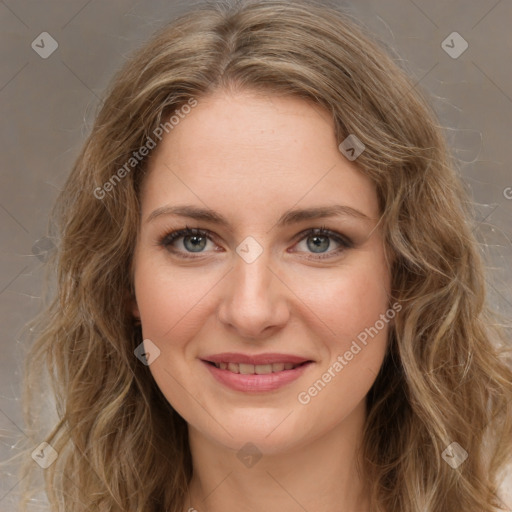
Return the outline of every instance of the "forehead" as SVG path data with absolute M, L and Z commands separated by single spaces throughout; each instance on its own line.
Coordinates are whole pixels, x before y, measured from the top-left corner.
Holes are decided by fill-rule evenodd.
M 361 173 L 354 163 L 347 160 L 338 149 L 331 114 L 318 106 L 298 98 L 258 94 L 246 91 L 234 93 L 221 91 L 197 100 L 198 104 L 165 135 L 151 157 L 142 193 L 143 218 L 150 214 L 149 210 L 166 204 L 191 203 L 215 209 L 222 209 L 228 214 L 232 210 L 262 217 L 265 212 L 275 214 L 277 209 L 282 210 L 291 208 L 299 202 L 302 207 L 342 203 L 364 211 L 370 217 L 378 216 L 376 196 L 372 182 Z

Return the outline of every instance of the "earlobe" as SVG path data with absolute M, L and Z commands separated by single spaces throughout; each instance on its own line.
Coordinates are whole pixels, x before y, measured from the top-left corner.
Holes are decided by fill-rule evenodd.
M 126 299 L 126 304 L 127 310 L 130 315 L 134 317 L 134 319 L 140 322 L 140 313 L 135 296 L 135 295 L 127 291 L 125 295 Z
M 135 299 L 133 299 L 131 309 L 132 314 L 137 321 L 138 319 L 138 323 L 140 323 L 141 318 L 140 317 L 140 313 Z

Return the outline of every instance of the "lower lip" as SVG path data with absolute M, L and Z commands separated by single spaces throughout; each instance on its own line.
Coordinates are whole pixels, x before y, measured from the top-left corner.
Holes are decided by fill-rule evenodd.
M 263 392 L 275 390 L 299 378 L 313 363 L 309 362 L 292 369 L 269 374 L 240 374 L 234 373 L 228 370 L 224 370 L 204 361 L 201 361 L 209 370 L 215 379 L 234 390 L 246 392 Z

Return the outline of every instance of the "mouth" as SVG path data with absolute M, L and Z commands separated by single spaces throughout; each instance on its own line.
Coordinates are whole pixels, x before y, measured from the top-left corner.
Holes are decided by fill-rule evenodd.
M 299 363 L 293 363 L 289 362 L 283 363 L 259 364 L 253 364 L 230 362 L 225 361 L 217 362 L 204 360 L 204 362 L 216 367 L 217 369 L 224 370 L 232 373 L 246 375 L 264 375 L 292 370 L 312 362 L 310 360 Z
M 314 365 L 315 361 L 298 355 L 281 353 L 248 354 L 231 352 L 224 352 L 205 356 L 200 359 L 215 380 L 225 386 L 237 391 L 255 393 L 276 391 L 298 379 Z

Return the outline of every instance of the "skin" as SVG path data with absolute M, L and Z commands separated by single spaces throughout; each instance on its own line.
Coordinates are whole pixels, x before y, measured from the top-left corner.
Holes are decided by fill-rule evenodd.
M 379 214 L 375 186 L 338 149 L 330 114 L 301 99 L 243 91 L 233 92 L 218 91 L 198 100 L 198 105 L 167 134 L 152 154 L 141 194 L 141 224 L 134 257 L 135 300 L 130 305 L 133 315 L 141 319 L 144 339 L 150 339 L 161 352 L 148 368 L 168 401 L 188 423 L 194 472 L 187 509 L 215 512 L 229 510 L 361 512 L 370 512 L 363 487 L 364 479 L 356 470 L 357 453 L 366 416 L 365 398 L 382 364 L 387 344 L 388 324 L 342 368 L 308 404 L 299 403 L 297 394 L 308 390 L 350 347 L 355 338 L 390 308 L 390 268 L 385 256 L 383 239 L 377 225 Z M 274 391 L 251 394 L 233 390 L 216 381 L 199 358 L 221 352 L 240 352 L 253 355 L 268 352 L 294 354 L 315 361 L 298 379 Z M 290 209 L 335 205 L 347 205 L 365 214 L 369 219 L 341 216 L 309 220 L 286 226 L 276 226 L 280 216 Z M 165 214 L 147 222 L 149 214 L 161 206 L 185 204 L 211 208 L 227 218 L 232 227 Z M 158 244 L 160 237 L 186 226 L 211 231 L 216 240 L 207 240 L 202 252 L 194 252 L 190 239 L 178 238 L 168 249 Z M 321 239 L 326 244 L 315 250 L 313 235 L 299 236 L 304 230 L 323 226 L 353 240 L 353 248 L 344 248 L 333 238 Z M 249 235 L 259 242 L 264 252 L 250 264 L 237 254 L 236 248 Z M 262 457 L 249 468 L 236 455 L 248 441 L 256 445 Z

